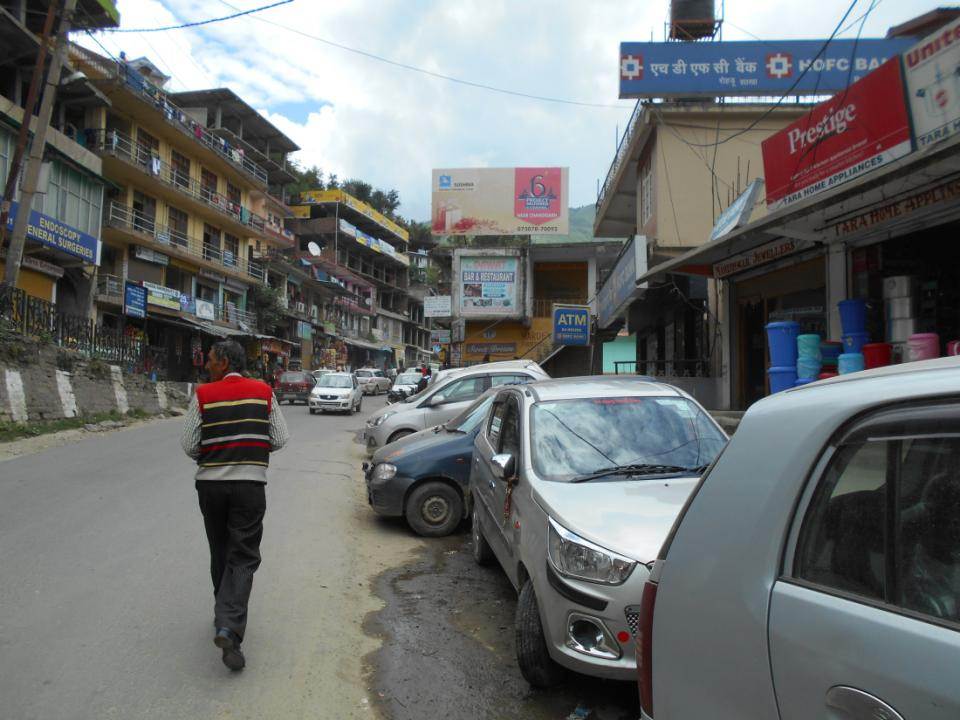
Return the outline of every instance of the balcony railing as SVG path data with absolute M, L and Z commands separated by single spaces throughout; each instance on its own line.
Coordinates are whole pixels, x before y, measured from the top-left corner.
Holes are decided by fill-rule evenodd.
M 215 305 L 215 316 L 217 320 L 235 325 L 253 328 L 257 327 L 256 317 L 255 313 L 238 308 L 234 303 L 228 302 L 221 305 Z
M 162 160 L 148 148 L 136 142 L 129 136 L 117 130 L 93 130 L 89 129 L 85 132 L 88 146 L 103 154 L 108 154 L 123 160 L 194 200 L 213 208 L 236 222 L 263 233 L 267 226 L 265 219 L 223 195 L 203 185 L 195 179 Z
M 101 297 L 117 300 L 122 300 L 124 292 L 124 285 L 123 278 L 114 275 L 106 274 L 97 274 L 97 295 Z
M 533 299 L 533 313 L 532 317 L 541 318 L 547 318 L 552 317 L 553 309 L 553 304 L 588 305 L 586 298 L 579 298 L 547 299 Z
M 263 266 L 255 262 L 249 262 L 233 253 L 156 222 L 155 218 L 123 204 L 112 202 L 109 208 L 106 222 L 107 226 L 134 232 L 148 237 L 154 241 L 168 246 L 172 249 L 233 272 L 245 274 L 260 282 L 265 282 L 265 272 Z
M 616 176 L 625 159 L 632 141 L 633 136 L 637 129 L 640 117 L 643 111 L 643 104 L 638 100 L 617 149 L 616 153 L 609 169 L 605 180 L 599 191 L 596 206 L 598 212 L 604 199 L 616 181 Z

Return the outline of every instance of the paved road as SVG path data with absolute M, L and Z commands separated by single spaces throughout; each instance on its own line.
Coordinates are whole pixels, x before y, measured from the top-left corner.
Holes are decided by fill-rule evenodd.
M 261 567 L 255 578 L 245 650 L 249 662 L 242 674 L 230 674 L 212 643 L 212 600 L 205 535 L 192 484 L 192 465 L 179 449 L 180 419 L 158 421 L 0 462 L 0 720 L 72 720 L 80 718 L 252 718 L 464 718 L 565 718 L 579 707 L 596 720 L 636 717 L 633 687 L 580 678 L 551 693 L 532 692 L 519 676 L 512 654 L 513 591 L 499 570 L 476 568 L 468 556 L 467 533 L 428 543 L 413 536 L 403 523 L 376 518 L 367 507 L 359 468 L 363 447 L 354 441 L 364 416 L 382 404 L 382 398 L 365 398 L 363 416 L 310 416 L 304 406 L 282 407 L 292 431 L 291 445 L 272 459 Z

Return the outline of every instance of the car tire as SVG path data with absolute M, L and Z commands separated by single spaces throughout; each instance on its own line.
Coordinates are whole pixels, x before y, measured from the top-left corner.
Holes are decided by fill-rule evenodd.
M 407 522 L 418 535 L 426 537 L 441 537 L 449 535 L 457 528 L 463 517 L 463 502 L 457 490 L 444 482 L 432 481 L 423 484 L 414 489 L 408 498 L 404 510 Z
M 515 618 L 516 656 L 521 673 L 530 685 L 537 688 L 549 688 L 558 684 L 563 678 L 563 669 L 550 657 L 544 633 L 532 580 L 527 579 L 521 589 L 517 604 Z
M 479 517 L 478 501 L 475 497 L 472 502 L 471 523 L 472 547 L 472 554 L 476 563 L 481 566 L 486 566 L 492 563 L 494 556 L 492 549 L 484 536 Z
M 359 413 L 362 411 L 362 400 L 363 402 L 362 395 L 361 397 L 357 404 L 356 408 L 356 412 Z
M 399 430 L 393 433 L 388 439 L 387 444 L 394 442 L 407 436 L 413 434 L 412 430 L 405 429 L 403 430 Z
M 309 408 L 309 411 L 311 415 L 312 415 L 316 414 L 316 410 L 313 408 Z

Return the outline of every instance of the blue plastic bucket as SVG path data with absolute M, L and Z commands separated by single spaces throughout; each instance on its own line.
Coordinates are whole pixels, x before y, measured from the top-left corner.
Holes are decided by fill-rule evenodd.
M 797 374 L 798 378 L 809 379 L 813 379 L 817 378 L 821 370 L 821 362 L 817 359 L 800 356 L 797 362 Z
M 869 333 L 864 332 L 845 334 L 842 336 L 843 346 L 843 353 L 860 353 L 864 345 L 870 342 Z
M 799 378 L 795 381 L 794 386 L 797 387 L 802 386 L 814 382 L 817 378 Z
M 821 357 L 821 339 L 819 335 L 815 334 L 802 334 L 797 336 L 798 356 L 800 358 L 806 357 L 819 360 Z
M 838 369 L 840 374 L 844 374 L 856 372 L 864 370 L 865 364 L 863 353 L 844 353 L 839 356 L 838 363 Z
M 799 333 L 799 323 L 792 321 L 768 323 L 766 327 L 771 365 L 773 367 L 782 367 L 795 366 L 797 357 L 797 337 Z
M 823 361 L 832 360 L 832 364 L 836 364 L 837 358 L 843 351 L 843 347 L 842 343 L 834 341 L 825 341 L 820 343 L 820 351 Z
M 862 299 L 841 300 L 838 305 L 843 333 L 849 335 L 864 332 L 866 323 L 866 301 Z
M 771 393 L 776 393 L 794 386 L 797 378 L 797 368 L 794 366 L 784 366 L 776 367 L 777 366 L 768 368 L 768 373 Z

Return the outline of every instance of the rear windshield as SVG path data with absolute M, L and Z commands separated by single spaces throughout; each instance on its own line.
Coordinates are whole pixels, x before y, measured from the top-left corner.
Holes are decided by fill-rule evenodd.
M 400 385 L 415 385 L 419 383 L 421 376 L 419 373 L 405 373 L 398 376 L 395 381 L 395 384 Z
M 368 371 L 360 370 L 356 372 L 357 377 L 370 377 L 374 374 L 370 371 Z
M 280 381 L 284 383 L 308 383 L 312 382 L 312 377 L 302 372 L 286 372 L 281 375 Z
M 347 375 L 327 374 L 319 379 L 317 385 L 322 388 L 351 388 L 353 385 L 351 377 Z

